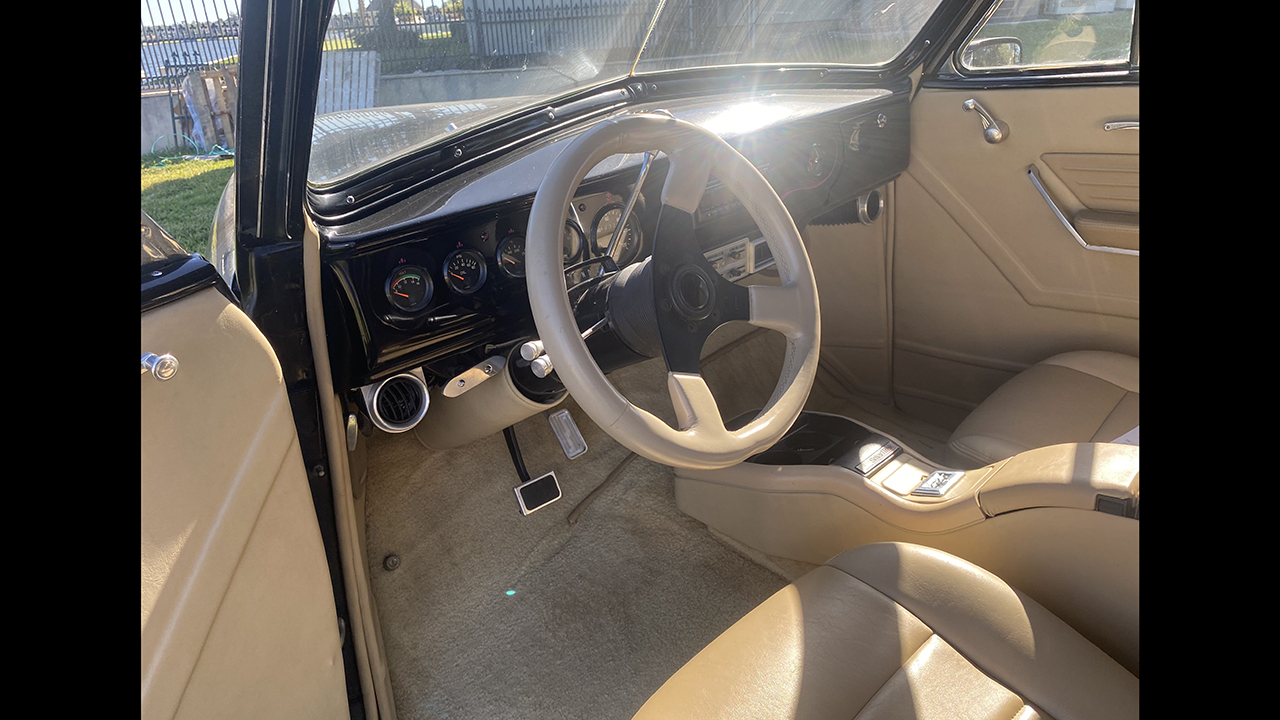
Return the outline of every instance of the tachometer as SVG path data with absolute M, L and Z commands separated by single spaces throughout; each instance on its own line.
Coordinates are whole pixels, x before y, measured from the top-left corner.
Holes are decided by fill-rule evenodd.
M 602 208 L 596 216 L 593 223 L 592 234 L 593 250 L 599 257 L 604 254 L 617 227 L 623 211 L 623 204 L 613 203 Z M 628 219 L 612 255 L 620 268 L 624 267 L 636 259 L 640 250 L 640 236 L 634 212 Z
M 395 269 L 387 279 L 385 290 L 387 298 L 394 307 L 405 312 L 416 312 L 427 306 L 433 295 L 433 282 L 428 272 L 422 267 L 415 265 L 404 265 Z
M 453 292 L 464 295 L 473 294 L 481 288 L 487 278 L 487 266 L 484 256 L 474 249 L 465 248 L 454 251 L 447 257 L 444 266 L 444 276 L 446 284 Z
M 576 223 L 571 220 L 566 222 L 563 238 L 563 257 L 565 267 L 579 261 L 584 243 L 583 232 Z

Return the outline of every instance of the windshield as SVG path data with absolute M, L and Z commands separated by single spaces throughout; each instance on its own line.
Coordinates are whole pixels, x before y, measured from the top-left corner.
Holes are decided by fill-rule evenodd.
M 324 48 L 309 180 L 318 186 L 331 184 L 467 129 L 580 88 L 631 75 L 682 68 L 749 63 L 794 63 L 875 66 L 890 62 L 909 44 L 942 0 L 571 0 L 435 0 L 335 0 Z

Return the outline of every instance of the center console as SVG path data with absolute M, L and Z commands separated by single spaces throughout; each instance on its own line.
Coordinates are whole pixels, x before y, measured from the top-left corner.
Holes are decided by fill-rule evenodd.
M 737 465 L 719 470 L 676 469 L 675 496 L 680 510 L 735 540 L 769 555 L 818 564 L 848 549 L 870 543 L 891 541 L 917 543 L 945 550 L 991 571 L 1038 600 L 1135 673 L 1137 668 L 1139 447 L 1107 443 L 1070 443 L 1033 449 L 981 468 L 964 470 L 937 465 L 895 438 L 847 417 L 804 411 L 779 443 Z M 741 428 L 756 415 L 754 411 L 725 424 Z

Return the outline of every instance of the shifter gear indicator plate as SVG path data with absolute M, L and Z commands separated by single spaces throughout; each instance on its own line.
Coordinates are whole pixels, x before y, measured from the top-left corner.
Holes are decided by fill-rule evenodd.
M 961 471 L 935 471 L 923 480 L 911 493 L 913 495 L 931 497 L 942 497 L 965 473 Z
M 854 470 L 865 477 L 869 477 L 900 453 L 902 449 L 898 444 L 879 435 L 873 435 L 860 446 L 856 450 L 858 462 L 853 466 Z

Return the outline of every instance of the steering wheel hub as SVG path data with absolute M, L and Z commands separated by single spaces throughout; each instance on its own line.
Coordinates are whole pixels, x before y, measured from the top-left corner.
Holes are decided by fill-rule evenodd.
M 677 269 L 669 287 L 669 295 L 677 312 L 686 319 L 696 321 L 705 319 L 712 315 L 716 300 L 715 287 L 706 270 L 696 265 L 686 264 Z

